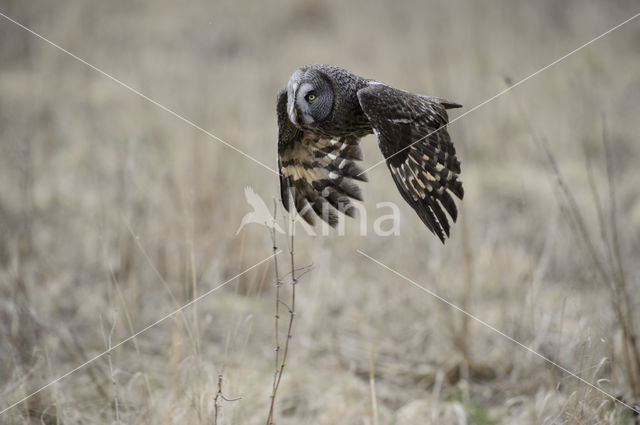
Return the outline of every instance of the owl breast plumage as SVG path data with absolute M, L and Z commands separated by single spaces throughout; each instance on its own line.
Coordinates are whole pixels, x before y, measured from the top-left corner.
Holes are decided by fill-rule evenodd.
M 351 200 L 362 200 L 362 194 L 356 182 L 367 181 L 366 176 L 356 162 L 362 159 L 360 139 L 368 134 L 374 133 L 393 179 L 404 200 L 413 208 L 429 230 L 443 242 L 450 235 L 450 224 L 447 215 L 455 222 L 457 215 L 457 208 L 452 196 L 463 199 L 463 188 L 459 178 L 460 164 L 446 128 L 448 121 L 447 109 L 462 106 L 441 98 L 410 93 L 373 80 L 365 79 L 339 67 L 327 65 L 308 65 L 298 69 L 291 75 L 287 88 L 280 92 L 277 102 L 277 114 L 279 131 L 278 158 L 282 202 L 288 211 L 291 205 L 311 225 L 317 216 L 334 227 L 339 221 L 339 213 L 354 217 L 356 211 Z

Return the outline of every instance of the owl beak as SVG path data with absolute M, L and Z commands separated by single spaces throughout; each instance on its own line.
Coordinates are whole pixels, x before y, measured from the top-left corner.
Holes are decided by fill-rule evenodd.
M 294 114 L 297 118 L 298 114 L 298 109 L 294 107 L 293 112 L 294 110 Z

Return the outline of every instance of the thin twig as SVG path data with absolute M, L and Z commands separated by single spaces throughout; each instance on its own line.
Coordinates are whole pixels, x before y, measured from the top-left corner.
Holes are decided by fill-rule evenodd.
M 373 343 L 370 347 L 369 376 L 370 390 L 372 410 L 371 415 L 372 425 L 378 425 L 378 413 L 377 400 L 375 386 L 375 371 L 374 350 Z
M 292 332 L 295 315 L 295 300 L 297 280 L 296 275 L 294 241 L 295 232 L 293 230 L 293 214 L 290 215 L 291 222 L 290 229 L 291 229 L 290 246 L 290 263 L 291 285 L 291 302 L 288 309 L 289 313 L 289 321 L 286 339 L 284 345 L 283 354 L 280 362 L 276 369 L 276 373 L 275 382 L 272 391 L 269 411 L 266 424 L 270 425 L 274 424 L 274 409 L 277 392 L 281 382 L 289 350 L 289 344 L 292 337 Z M 276 306 L 281 303 L 278 298 Z M 279 342 L 277 342 L 277 347 L 279 347 Z M 275 209 L 274 211 L 274 218 L 275 216 Z
M 630 366 L 629 374 L 635 379 L 640 373 L 640 354 L 636 340 L 636 334 L 633 317 L 632 318 L 633 310 L 631 306 L 627 283 L 622 262 L 617 221 L 617 205 L 615 193 L 615 185 L 613 173 L 613 163 L 606 123 L 603 116 L 603 133 L 602 138 L 605 154 L 605 164 L 609 191 L 611 228 L 610 231 L 612 236 L 611 241 L 613 254 L 612 269 L 613 275 L 619 277 L 616 281 L 625 310 L 626 337 L 628 341 L 629 348 L 633 357 L 633 365 Z M 640 398 L 640 384 L 636 381 L 633 390 L 635 399 Z M 635 365 L 635 371 L 632 369 Z
M 271 405 L 273 406 L 273 400 L 275 396 L 277 378 L 278 374 L 279 356 L 280 349 L 279 340 L 279 306 L 282 301 L 280 299 L 280 288 L 282 283 L 279 274 L 277 255 L 274 255 L 275 290 L 276 293 L 275 298 L 275 314 L 274 350 L 275 354 L 274 363 L 274 374 L 272 386 L 272 393 L 271 397 L 272 401 Z M 277 245 L 276 234 L 277 201 L 274 197 L 273 204 L 274 204 L 273 211 L 273 225 L 270 232 L 272 243 L 273 252 L 276 253 L 278 249 Z
M 591 258 L 591 263 L 597 275 L 602 283 L 609 287 L 611 294 L 611 305 L 623 334 L 623 355 L 627 371 L 627 377 L 633 396 L 637 399 L 640 395 L 640 385 L 637 380 L 637 375 L 640 371 L 640 354 L 636 342 L 635 332 L 633 328 L 632 310 L 621 260 L 616 217 L 616 208 L 612 162 L 605 125 L 603 123 L 603 142 L 605 150 L 605 162 L 608 180 L 608 185 L 610 208 L 610 231 L 611 239 L 607 237 L 604 220 L 604 214 L 591 173 L 589 163 L 587 167 L 590 186 L 598 214 L 601 236 L 605 245 L 606 251 L 604 258 L 600 256 L 592 239 L 582 212 L 571 189 L 565 181 L 554 156 L 545 137 L 537 133 L 534 129 L 517 97 L 514 97 L 517 108 L 533 139 L 546 156 L 567 206 L 566 210 L 572 218 L 575 225 L 575 231 Z
M 217 425 L 218 423 L 219 409 L 221 401 L 222 395 L 222 374 L 218 375 L 218 389 L 216 395 L 214 399 L 214 414 L 213 425 Z
M 108 335 L 105 336 L 105 342 L 107 346 L 107 356 L 111 378 L 112 385 L 113 389 L 114 403 L 114 407 L 116 422 L 116 424 L 120 424 L 119 405 L 119 401 L 117 384 L 112 360 L 112 337 L 116 326 L 117 318 L 116 314 L 114 312 L 112 325 Z
M 218 375 L 218 380 L 217 384 L 218 388 L 216 395 L 214 399 L 214 416 L 213 425 L 218 425 L 218 416 L 222 409 L 222 401 L 232 402 L 237 401 L 241 399 L 241 397 L 230 399 L 224 396 L 222 388 L 223 377 L 222 373 Z
M 602 136 L 605 152 L 610 203 L 611 224 L 609 228 L 605 219 L 605 209 L 600 199 L 595 180 L 593 168 L 585 149 L 585 161 L 588 180 L 598 218 L 601 237 L 604 244 L 604 254 L 606 258 L 606 262 L 609 266 L 609 273 L 611 277 L 608 281 L 610 285 L 611 299 L 612 305 L 622 329 L 624 344 L 622 355 L 626 366 L 629 371 L 628 376 L 634 396 L 638 388 L 637 380 L 633 371 L 633 347 L 628 347 L 629 341 L 633 341 L 632 323 L 630 323 L 628 315 L 629 308 L 628 299 L 624 296 L 625 290 L 624 277 L 620 268 L 616 268 L 616 250 L 614 246 L 614 237 L 617 241 L 617 229 L 615 223 L 615 197 L 613 191 L 612 176 L 609 169 L 610 161 L 607 146 L 606 126 L 603 118 L 603 132 Z
M 121 288 L 121 286 L 118 275 L 112 265 L 108 255 L 104 255 L 105 261 L 108 268 L 110 280 L 123 308 L 122 310 L 128 326 L 131 335 L 135 333 L 135 331 L 131 315 Z M 143 378 L 147 395 L 146 399 L 147 415 L 151 410 L 151 403 L 152 393 L 146 366 L 142 359 L 141 353 L 137 339 L 132 340 Z M 104 239 L 100 233 L 99 238 L 102 245 L 103 251 L 106 254 L 106 244 Z M 73 338 L 80 349 L 81 348 L 78 344 L 77 339 Z
M 461 215 L 461 228 L 462 244 L 464 263 L 464 276 L 465 280 L 464 287 L 464 291 L 462 297 L 462 308 L 468 311 L 475 283 L 473 268 L 473 260 L 467 216 L 463 212 Z M 463 315 L 461 328 L 458 337 L 458 342 L 459 348 L 463 357 L 463 375 L 468 380 L 471 367 L 470 340 L 469 320 L 468 316 Z

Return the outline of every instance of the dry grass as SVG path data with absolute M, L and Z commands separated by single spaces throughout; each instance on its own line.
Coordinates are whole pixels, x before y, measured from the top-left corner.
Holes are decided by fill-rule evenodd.
M 465 201 L 451 240 L 442 247 L 401 200 L 384 166 L 372 170 L 364 188 L 371 230 L 376 203 L 389 200 L 402 206 L 400 237 L 358 236 L 358 223 L 347 223 L 347 237 L 296 237 L 296 264 L 314 268 L 297 284 L 294 332 L 275 408 L 277 424 L 618 424 L 634 423 L 629 411 L 356 254 L 359 248 L 628 403 L 639 403 L 632 337 L 621 323 L 637 330 L 640 276 L 640 194 L 638 169 L 640 122 L 640 21 L 631 23 L 451 126 L 450 131 L 462 158 Z M 269 232 L 255 224 L 234 235 L 247 209 L 242 189 L 249 184 L 268 201 L 279 193 L 276 176 L 0 18 L 0 241 L 0 410 L 192 299 L 270 255 Z M 275 97 L 293 69 L 304 63 L 332 63 L 409 90 L 450 98 L 470 108 L 503 89 L 505 76 L 517 81 L 639 11 L 634 1 L 364 2 L 269 0 L 262 2 L 109 2 L 3 0 L 0 10 L 271 166 L 275 166 Z M 1 423 L 129 423 L 264 424 L 274 377 L 273 265 L 256 268 L 221 290 L 0 416 Z M 576 207 L 571 207 L 536 137 L 544 138 Z M 363 140 L 367 166 L 381 159 L 374 137 Z M 588 244 L 576 226 L 576 210 L 590 238 Z M 592 249 L 603 263 L 604 274 L 596 269 Z M 607 144 L 602 143 L 605 116 Z

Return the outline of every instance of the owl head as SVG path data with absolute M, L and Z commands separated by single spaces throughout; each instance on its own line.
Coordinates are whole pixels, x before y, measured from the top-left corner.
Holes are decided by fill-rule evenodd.
M 328 76 L 319 70 L 307 67 L 302 67 L 293 72 L 289 80 L 287 90 L 287 111 L 291 122 L 298 126 L 312 127 L 320 124 L 327 118 L 333 109 L 334 97 L 333 87 L 329 81 Z

